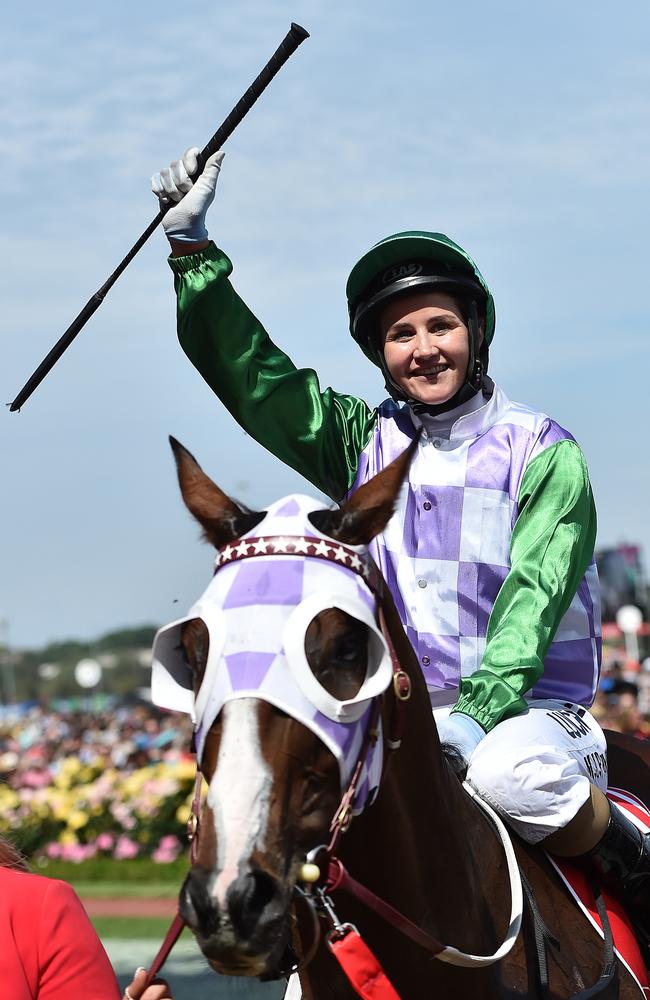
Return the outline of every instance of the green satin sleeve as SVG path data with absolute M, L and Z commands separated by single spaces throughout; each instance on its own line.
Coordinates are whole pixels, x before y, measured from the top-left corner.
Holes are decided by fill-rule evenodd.
M 232 269 L 231 261 L 213 243 L 203 251 L 189 256 L 168 258 L 176 279 L 178 336 L 183 350 L 208 384 L 247 433 L 337 502 L 345 495 L 354 481 L 361 452 L 370 439 L 376 422 L 376 412 L 360 399 L 321 388 L 316 373 L 310 369 L 297 369 L 291 361 L 270 339 L 260 323 L 237 294 L 228 279 Z
M 585 459 L 578 445 L 572 440 L 562 440 L 547 448 L 530 463 L 523 476 L 518 500 L 519 514 L 510 540 L 511 567 L 496 598 L 488 625 L 486 647 L 480 669 L 461 680 L 459 698 L 454 708 L 472 717 L 488 732 L 503 719 L 527 709 L 523 697 L 535 684 L 543 672 L 544 659 L 560 622 L 571 602 L 593 555 L 596 533 L 596 512 Z

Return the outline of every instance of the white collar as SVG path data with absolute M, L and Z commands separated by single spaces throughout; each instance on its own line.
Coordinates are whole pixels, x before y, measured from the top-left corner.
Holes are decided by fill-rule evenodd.
M 499 416 L 509 404 L 509 400 L 495 383 L 493 395 L 487 401 L 482 393 L 478 393 L 469 400 L 449 411 L 434 416 L 426 414 L 417 415 L 408 407 L 414 426 L 418 429 L 423 429 L 426 436 L 453 441 L 461 441 L 477 437 L 495 423 Z

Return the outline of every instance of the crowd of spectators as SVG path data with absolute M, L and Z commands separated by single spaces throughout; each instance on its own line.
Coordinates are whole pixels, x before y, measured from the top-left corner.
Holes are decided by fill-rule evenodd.
M 598 692 L 592 710 L 601 725 L 605 728 L 643 739 L 650 739 L 650 659 L 644 660 L 642 664 L 614 656 L 605 658 Z
M 55 709 L 36 706 L 7 713 L 0 721 L 0 780 L 16 790 L 23 788 L 39 788 L 51 784 L 66 760 L 72 757 L 78 758 L 82 764 L 96 764 L 128 773 L 148 765 L 163 762 L 175 763 L 190 757 L 192 727 L 188 717 L 180 715 L 164 715 L 148 704 L 142 702 L 128 705 L 122 704 L 100 712 L 87 710 Z
M 148 703 L 138 702 L 133 704 L 118 704 L 102 711 L 45 708 L 36 706 L 7 713 L 0 721 L 0 781 L 17 791 L 22 788 L 40 788 L 51 784 L 67 759 L 74 757 L 84 764 L 116 769 L 125 774 L 149 765 L 164 762 L 174 763 L 191 758 L 191 723 L 187 716 L 161 713 Z M 606 660 L 593 712 L 604 727 L 645 739 L 650 737 L 650 659 L 640 667 L 621 659 L 611 658 Z

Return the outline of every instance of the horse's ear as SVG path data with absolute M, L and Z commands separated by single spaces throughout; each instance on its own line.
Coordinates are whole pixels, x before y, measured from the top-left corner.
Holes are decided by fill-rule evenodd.
M 202 526 L 205 539 L 217 548 L 241 536 L 244 532 L 252 529 L 264 517 L 263 513 L 252 512 L 242 508 L 223 492 L 203 471 L 191 453 L 171 435 L 169 439 L 176 463 L 179 485 L 184 503 L 192 515 Z
M 394 461 L 369 481 L 359 488 L 338 510 L 328 511 L 317 511 L 310 515 L 310 520 L 319 530 L 344 544 L 359 545 L 366 545 L 385 528 L 394 511 L 401 486 L 405 479 L 419 439 L 419 434 L 405 451 Z

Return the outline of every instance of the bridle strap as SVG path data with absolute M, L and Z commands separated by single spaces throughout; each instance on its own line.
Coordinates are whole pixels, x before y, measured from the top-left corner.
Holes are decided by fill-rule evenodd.
M 370 748 L 378 740 L 378 726 L 380 714 L 380 705 L 379 700 L 375 699 L 364 738 L 357 761 L 346 790 L 336 811 L 330 827 L 331 837 L 326 849 L 328 858 L 334 855 L 341 837 L 348 829 L 353 818 L 353 808 L 367 755 Z
M 185 926 L 185 922 L 178 912 L 174 918 L 157 953 L 148 970 L 145 981 L 144 989 L 150 986 L 167 959 L 171 951 L 181 934 Z
M 186 925 L 184 920 L 178 912 L 173 919 L 162 943 L 147 972 L 145 983 L 145 989 L 151 984 L 164 964 Z M 197 771 L 190 815 L 187 826 L 187 834 L 190 845 L 190 859 L 191 865 L 195 865 L 198 848 L 198 835 L 199 829 L 201 793 L 203 778 L 201 771 L 197 764 Z
M 224 566 L 244 559 L 273 556 L 298 556 L 321 559 L 353 571 L 362 578 L 367 585 L 375 594 L 380 595 L 385 591 L 385 582 L 376 564 L 370 554 L 328 538 L 305 535 L 290 535 L 284 536 L 271 535 L 243 538 L 237 543 L 230 543 L 218 549 L 215 557 L 214 568 L 215 573 Z
M 392 701 L 387 728 L 384 738 L 385 747 L 388 753 L 384 753 L 382 772 L 382 780 L 394 751 L 399 749 L 405 724 L 404 702 L 408 701 L 411 695 L 411 682 L 409 676 L 402 668 L 398 658 L 386 619 L 384 608 L 385 594 L 382 589 L 377 593 L 379 626 L 387 646 L 392 666 Z M 375 698 L 367 729 L 353 773 L 330 827 L 330 841 L 326 849 L 327 857 L 331 858 L 335 853 L 342 834 L 346 832 L 353 818 L 353 807 L 367 754 L 371 746 L 377 741 L 379 721 L 381 713 L 381 698 Z
M 425 949 L 435 955 L 443 951 L 445 946 L 432 936 L 428 934 L 388 903 L 353 878 L 338 858 L 331 857 L 329 864 L 326 886 L 327 892 L 334 892 L 339 889 L 355 897 L 384 920 Z
M 393 669 L 392 688 L 393 696 L 385 739 L 386 749 L 392 752 L 398 750 L 401 744 L 405 723 L 404 703 L 411 698 L 411 681 L 409 675 L 403 670 L 397 655 L 385 614 L 384 605 L 385 599 L 384 594 L 378 594 L 378 618 L 380 628 L 388 649 Z M 384 763 L 384 773 L 390 757 L 385 754 Z
M 187 835 L 190 846 L 190 860 L 192 866 L 196 863 L 198 850 L 198 837 L 200 821 L 201 789 L 202 791 L 203 776 L 199 765 L 197 761 L 197 772 L 195 778 L 195 784 L 190 815 L 187 825 Z
M 508 929 L 503 943 L 492 955 L 484 956 L 465 953 L 454 947 L 441 944 L 436 938 L 428 934 L 384 900 L 352 878 L 338 858 L 330 857 L 325 888 L 326 892 L 335 892 L 338 888 L 357 898 L 393 927 L 431 953 L 438 959 L 452 965 L 464 967 L 484 967 L 494 964 L 504 958 L 512 949 L 520 931 L 523 912 L 523 897 L 521 875 L 510 836 L 500 817 L 466 782 L 464 789 L 492 821 L 504 849 L 511 888 L 511 913 Z

